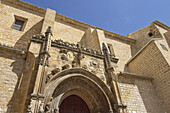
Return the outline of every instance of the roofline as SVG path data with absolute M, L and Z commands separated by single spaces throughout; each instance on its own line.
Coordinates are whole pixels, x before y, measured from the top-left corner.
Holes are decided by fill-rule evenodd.
M 166 30 L 170 30 L 170 27 L 161 22 L 157 20 L 154 21 L 149 25 L 137 30 L 133 32 L 128 34 L 127 37 L 131 38 L 130 37 L 131 35 L 143 29 L 144 28 L 148 27 L 152 25 L 157 25 L 165 29 Z
M 64 22 L 69 23 L 83 28 L 84 29 L 88 29 L 89 27 L 95 29 L 103 30 L 105 34 L 106 35 L 110 36 L 114 39 L 115 38 L 125 41 L 127 41 L 131 43 L 135 43 L 136 41 L 137 40 L 127 37 L 126 37 L 122 35 L 115 33 L 114 33 L 110 31 L 105 30 L 101 28 L 90 25 L 79 21 L 73 19 L 69 17 L 67 17 L 63 15 L 56 13 L 56 19 L 58 19 L 62 21 L 66 21 Z
M 103 30 L 105 34 L 105 35 L 109 35 L 109 36 L 113 37 L 113 39 L 115 38 L 125 41 L 132 43 L 134 43 L 137 41 L 134 39 L 132 39 L 128 37 L 126 37 L 122 35 L 108 31 L 101 28 L 97 27 L 81 22 L 65 16 L 60 14 L 56 13 L 56 19 L 62 20 L 63 21 L 67 23 L 71 23 L 71 24 L 75 25 L 84 29 L 86 29 L 90 27 L 96 29 Z M 23 2 L 25 1 L 17 0 L 0 0 L 3 1 L 7 2 L 23 7 L 27 9 L 32 10 L 41 14 L 45 15 L 46 11 L 47 10 L 40 7 L 33 5 L 29 3 Z
M 151 23 L 153 23 L 167 30 L 170 30 L 170 27 L 161 22 L 157 20 L 156 20 Z
M 28 3 L 20 0 L 1 0 L 1 4 L 2 2 L 3 1 L 8 2 L 19 6 L 23 7 L 27 9 L 32 10 L 41 14 L 45 15 L 46 11 L 46 10 L 42 8 Z

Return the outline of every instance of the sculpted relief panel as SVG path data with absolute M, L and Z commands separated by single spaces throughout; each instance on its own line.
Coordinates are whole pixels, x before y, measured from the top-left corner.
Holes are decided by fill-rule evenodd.
M 47 81 L 53 76 L 57 73 L 66 69 L 80 67 L 96 75 L 104 81 L 105 80 L 104 73 L 104 63 L 103 59 L 99 59 L 92 56 L 81 54 L 80 59 L 79 57 L 79 53 L 67 50 L 68 49 L 58 48 L 52 47 L 50 50 L 50 54 L 51 56 L 49 62 L 49 69 L 47 79 L 48 79 Z
M 89 56 L 85 56 L 85 57 L 82 61 L 82 68 L 83 68 L 96 75 L 104 81 L 105 80 L 104 73 L 104 63 L 103 59 L 99 59 Z

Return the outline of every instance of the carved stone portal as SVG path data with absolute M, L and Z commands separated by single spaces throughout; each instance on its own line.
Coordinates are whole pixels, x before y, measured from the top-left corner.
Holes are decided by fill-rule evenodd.
M 62 65 L 62 70 L 69 69 L 70 67 L 71 66 L 67 64 L 63 66 Z

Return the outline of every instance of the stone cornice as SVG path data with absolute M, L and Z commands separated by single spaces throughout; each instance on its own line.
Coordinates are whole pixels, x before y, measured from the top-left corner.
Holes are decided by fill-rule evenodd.
M 109 31 L 105 30 L 101 28 L 90 25 L 79 21 L 73 19 L 62 15 L 60 14 L 56 14 L 56 20 L 58 20 L 74 25 L 80 27 L 85 30 L 89 28 L 98 29 L 104 31 L 105 35 L 107 35 L 113 39 L 115 39 L 113 38 L 119 39 L 123 41 L 126 41 L 131 43 L 135 43 L 137 41 L 135 39 L 131 39 L 131 38 L 120 35 Z
M 156 20 L 151 23 L 153 23 L 167 30 L 170 30 L 170 27 L 164 24 L 163 23 Z
M 67 23 L 74 25 L 81 28 L 85 30 L 89 28 L 97 29 L 102 30 L 104 31 L 105 35 L 107 35 L 113 39 L 115 39 L 113 38 L 119 39 L 123 41 L 126 41 L 131 43 L 135 43 L 136 40 L 134 39 L 130 39 L 132 38 L 127 37 L 111 32 L 98 27 L 97 27 L 84 23 L 70 18 L 56 13 L 56 20 L 60 20 Z M 46 10 L 44 9 L 31 4 L 18 0 L 1 0 L 3 1 L 11 3 L 22 7 L 36 12 L 42 14 L 40 15 L 45 15 Z
M 11 46 L 12 47 L 9 46 L 0 44 L 0 49 L 2 50 L 14 52 L 21 55 L 25 55 L 27 52 L 21 49 L 16 48 Z
M 27 9 L 37 12 L 43 15 L 45 15 L 46 10 L 42 8 L 36 6 L 25 2 L 19 0 L 1 0 L 2 4 L 4 2 L 2 1 L 6 2 L 10 2 L 8 3 L 14 4 L 18 6 L 20 6 Z
M 105 31 L 105 35 L 110 37 L 112 39 L 116 38 L 121 40 L 124 41 L 128 42 L 129 43 L 136 43 L 136 40 L 131 38 L 120 35 L 109 31 L 104 30 L 102 31 Z
M 87 47 L 83 46 L 85 45 L 80 45 L 80 47 L 78 47 L 78 44 L 68 43 L 70 42 L 65 42 L 60 39 L 58 40 L 56 40 L 52 41 L 51 46 L 61 48 L 67 49 L 72 51 L 79 52 L 81 51 L 82 54 L 88 55 L 99 58 L 104 59 L 104 56 L 102 52 L 97 50 L 91 49 Z M 41 34 L 39 35 L 35 35 L 32 37 L 32 41 L 39 43 L 43 43 L 44 39 L 45 40 L 43 35 Z M 112 62 L 117 63 L 119 59 L 116 58 L 110 54 L 109 53 Z

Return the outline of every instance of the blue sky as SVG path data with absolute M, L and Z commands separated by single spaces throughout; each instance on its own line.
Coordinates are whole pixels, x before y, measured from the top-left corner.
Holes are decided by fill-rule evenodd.
M 152 21 L 157 20 L 169 26 L 170 26 L 170 0 L 21 0 L 46 9 L 49 8 L 54 10 L 58 13 L 63 15 L 77 20 L 91 25 L 99 27 L 103 29 L 117 33 L 125 36 L 133 32 L 150 24 Z

